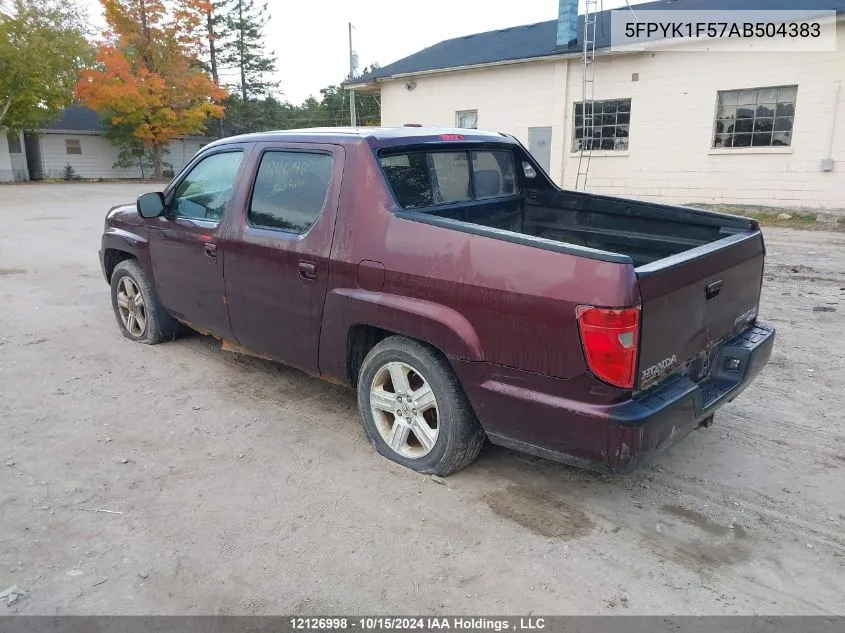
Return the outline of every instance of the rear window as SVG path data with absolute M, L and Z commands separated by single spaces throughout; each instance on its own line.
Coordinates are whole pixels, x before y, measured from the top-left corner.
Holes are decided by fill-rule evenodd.
M 435 205 L 511 196 L 518 192 L 513 154 L 506 150 L 484 150 L 480 151 L 459 151 L 413 152 L 383 156 L 380 161 L 388 182 L 400 206 L 405 209 L 420 208 Z

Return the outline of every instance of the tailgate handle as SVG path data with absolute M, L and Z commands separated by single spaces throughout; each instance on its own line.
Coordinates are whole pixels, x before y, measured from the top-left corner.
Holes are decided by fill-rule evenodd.
M 710 300 L 718 296 L 723 285 L 723 280 L 718 280 L 709 284 L 705 288 L 706 300 Z

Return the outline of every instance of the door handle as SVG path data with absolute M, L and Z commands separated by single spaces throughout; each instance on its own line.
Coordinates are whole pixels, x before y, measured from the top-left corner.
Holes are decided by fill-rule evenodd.
M 706 300 L 710 300 L 716 297 L 720 292 L 723 285 L 723 280 L 719 280 L 705 286 L 705 290 Z
M 204 251 L 207 257 L 211 259 L 216 261 L 217 255 L 217 245 L 212 242 L 205 242 L 203 246 Z
M 304 261 L 300 261 L 298 265 L 299 274 L 302 279 L 309 280 L 315 280 L 317 275 L 317 268 L 315 263 Z

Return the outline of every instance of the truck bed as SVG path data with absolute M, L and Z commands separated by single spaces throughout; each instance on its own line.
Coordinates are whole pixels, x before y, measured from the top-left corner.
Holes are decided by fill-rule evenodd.
M 636 201 L 570 191 L 528 191 L 524 196 L 469 205 L 451 206 L 426 212 L 434 216 L 574 245 L 582 246 L 627 256 L 639 267 L 736 234 L 754 231 L 756 227 L 754 221 L 696 209 Z

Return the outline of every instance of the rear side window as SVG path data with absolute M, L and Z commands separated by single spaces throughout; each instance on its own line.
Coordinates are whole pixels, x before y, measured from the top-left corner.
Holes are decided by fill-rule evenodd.
M 256 179 L 248 215 L 248 222 L 255 226 L 283 230 L 301 234 L 307 232 L 320 215 L 325 204 L 332 173 L 333 158 L 330 154 L 301 152 L 267 151 L 262 157 Z
M 483 151 L 471 153 L 476 199 L 500 197 L 514 195 L 517 191 L 516 176 L 513 155 L 510 151 Z
M 510 196 L 518 192 L 513 153 L 506 150 L 414 152 L 404 154 L 395 154 L 381 157 L 380 161 L 388 182 L 400 206 L 405 209 L 428 207 L 434 205 Z

